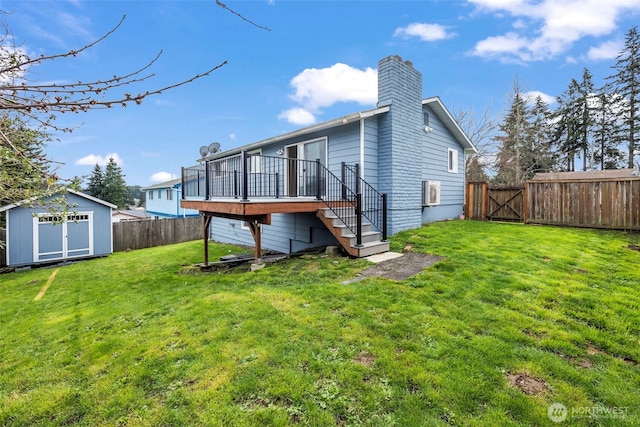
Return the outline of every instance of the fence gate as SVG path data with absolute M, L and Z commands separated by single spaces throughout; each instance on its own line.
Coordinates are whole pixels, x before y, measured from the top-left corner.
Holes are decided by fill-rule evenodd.
M 465 205 L 466 215 L 469 219 L 510 221 L 519 222 L 525 222 L 526 205 L 525 190 L 524 186 L 498 187 L 492 187 L 486 182 L 472 182 L 467 184 L 466 200 Z

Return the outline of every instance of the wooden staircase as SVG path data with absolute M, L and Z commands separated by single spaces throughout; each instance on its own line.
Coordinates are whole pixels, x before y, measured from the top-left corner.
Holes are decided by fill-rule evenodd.
M 317 210 L 316 215 L 336 238 L 349 255 L 355 257 L 364 257 L 389 251 L 390 245 L 388 241 L 381 241 L 382 234 L 372 229 L 371 223 L 367 222 L 362 222 L 362 245 L 357 247 L 357 239 L 355 234 L 348 227 L 355 229 L 355 225 L 357 220 L 355 213 L 347 217 L 340 218 L 328 208 Z M 349 225 L 349 227 L 345 224 L 345 220 Z

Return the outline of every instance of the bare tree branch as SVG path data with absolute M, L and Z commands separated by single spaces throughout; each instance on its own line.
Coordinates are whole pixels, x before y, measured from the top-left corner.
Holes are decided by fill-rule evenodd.
M 248 19 L 241 14 L 231 9 L 225 4 L 218 0 L 216 0 L 216 4 L 224 9 L 237 16 L 243 20 L 255 26 L 260 29 L 262 29 L 267 31 L 271 31 L 271 29 L 267 27 L 262 26 Z

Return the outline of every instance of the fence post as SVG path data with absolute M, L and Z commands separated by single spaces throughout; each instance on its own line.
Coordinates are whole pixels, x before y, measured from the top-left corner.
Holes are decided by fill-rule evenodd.
M 315 173 L 316 181 L 316 200 L 322 200 L 321 195 L 321 166 L 320 159 L 316 159 L 316 169 Z
M 246 150 L 242 150 L 242 176 L 243 186 L 242 201 L 248 201 L 248 171 L 247 164 L 249 156 Z
M 361 183 L 360 170 L 360 166 L 357 162 L 355 165 L 355 177 L 356 183 L 355 190 L 356 194 L 361 193 Z
M 388 240 L 387 225 L 387 194 L 383 192 L 382 197 L 382 238 L 383 242 Z
M 275 198 L 279 198 L 279 174 L 277 171 L 275 174 Z

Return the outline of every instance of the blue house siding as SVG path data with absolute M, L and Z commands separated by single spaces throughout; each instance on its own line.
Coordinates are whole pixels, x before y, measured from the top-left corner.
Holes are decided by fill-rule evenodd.
M 262 248 L 284 253 L 296 252 L 304 249 L 329 245 L 338 245 L 337 241 L 314 214 L 273 214 L 271 224 L 262 226 L 261 241 Z M 253 246 L 254 242 L 250 231 L 242 228 L 242 222 L 237 220 L 213 217 L 211 222 L 210 233 L 212 240 L 224 243 Z
M 181 183 L 175 184 L 175 180 L 162 184 L 158 184 L 154 186 L 145 188 L 146 194 L 146 211 L 151 215 L 152 219 L 156 217 L 159 219 L 168 218 L 177 218 L 184 217 L 199 216 L 199 211 L 190 209 L 183 209 L 180 205 L 181 195 Z
M 363 120 L 364 126 L 364 164 L 359 159 L 358 161 L 361 165 L 363 172 L 363 178 L 375 188 L 379 188 L 379 170 L 378 137 L 378 117 L 372 117 L 367 119 Z
M 447 129 L 431 108 L 425 105 L 422 109 L 429 114 L 429 126 L 431 130 L 424 135 L 422 146 L 422 181 L 440 181 L 441 185 L 440 204 L 435 206 L 425 206 L 422 213 L 422 222 L 426 223 L 456 217 L 462 213 L 462 205 L 464 201 L 464 150 Z M 458 173 L 448 172 L 448 149 L 454 149 L 458 152 L 457 157 Z
M 69 259 L 81 256 L 102 256 L 112 253 L 112 227 L 111 210 L 113 206 L 97 202 L 80 193 L 70 193 L 65 196 L 73 208 L 69 215 L 89 215 L 89 221 L 69 221 L 65 224 L 40 224 L 34 220 L 34 215 L 49 213 L 46 209 L 36 206 L 32 207 L 18 206 L 12 207 L 7 210 L 7 265 L 14 266 L 36 264 L 50 259 L 55 260 Z M 45 252 L 62 251 L 63 227 L 68 231 L 64 237 L 66 241 L 67 254 L 46 256 L 39 260 L 36 258 L 34 242 L 35 234 L 35 227 L 39 227 L 38 232 L 41 238 L 39 248 L 41 253 Z M 92 255 L 86 251 L 73 251 L 76 249 L 85 247 L 88 242 L 92 243 Z M 91 236 L 87 235 L 90 229 L 92 232 Z

